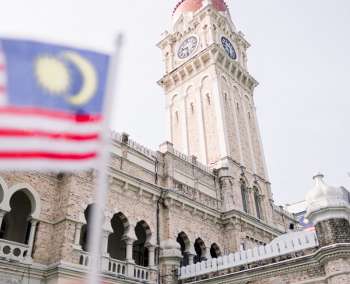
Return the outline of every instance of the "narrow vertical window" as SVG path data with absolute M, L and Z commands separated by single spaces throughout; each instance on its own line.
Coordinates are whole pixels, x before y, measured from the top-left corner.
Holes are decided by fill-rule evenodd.
M 194 103 L 192 102 L 190 104 L 191 112 L 192 116 L 194 113 Z
M 241 190 L 242 198 L 243 208 L 246 213 L 248 213 L 247 206 L 247 204 L 245 190 L 243 183 L 241 186 Z
M 177 124 L 179 121 L 179 114 L 177 110 L 175 113 L 175 120 Z
M 210 101 L 210 97 L 209 93 L 206 94 L 208 104 L 209 106 L 211 102 Z
M 225 101 L 226 106 L 227 105 L 228 97 L 226 93 L 224 95 Z
M 260 208 L 259 206 L 258 195 L 256 191 L 254 191 L 254 196 L 256 208 L 257 216 L 260 220 L 261 219 Z
M 240 112 L 240 107 L 238 101 L 236 105 L 237 107 L 237 113 L 239 116 Z
M 251 118 L 251 114 L 252 113 L 248 112 L 248 117 L 250 126 L 252 123 Z

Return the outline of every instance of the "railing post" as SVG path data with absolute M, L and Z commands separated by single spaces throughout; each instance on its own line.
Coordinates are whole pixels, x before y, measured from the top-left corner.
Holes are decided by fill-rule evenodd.
M 26 260 L 28 260 L 32 259 L 31 255 L 32 255 L 34 243 L 34 239 L 35 235 L 36 227 L 39 221 L 37 220 L 32 219 L 31 221 L 30 219 L 31 225 L 30 233 L 29 238 L 29 240 L 28 245 L 29 243 L 29 248 L 26 256 Z
M 76 249 L 82 250 L 81 249 L 80 241 L 81 235 L 81 229 L 83 225 L 82 223 L 76 223 L 75 232 L 74 245 L 72 246 Z
M 133 247 L 133 243 L 138 239 L 131 238 L 127 236 L 126 236 L 121 239 L 126 242 L 126 260 L 125 258 L 126 265 L 126 276 L 130 277 L 134 277 L 134 273 L 135 263 L 134 259 L 132 257 Z

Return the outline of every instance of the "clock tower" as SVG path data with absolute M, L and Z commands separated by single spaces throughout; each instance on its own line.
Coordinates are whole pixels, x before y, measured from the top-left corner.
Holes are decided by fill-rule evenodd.
M 254 102 L 254 90 L 258 83 L 248 72 L 247 61 L 247 50 L 250 46 L 242 32 L 238 32 L 232 21 L 228 7 L 223 0 L 182 0 L 176 7 L 173 14 L 171 32 L 165 31 L 162 35 L 162 41 L 157 45 L 161 50 L 165 68 L 164 77 L 157 83 L 163 88 L 166 99 L 167 140 L 172 143 L 174 148 L 190 157 L 195 156 L 197 161 L 219 171 L 219 175 L 228 177 L 228 181 L 241 180 L 245 187 L 253 187 L 254 183 L 258 184 L 258 180 L 266 185 L 266 194 L 272 202 L 272 197 L 262 144 Z M 242 190 L 237 184 L 236 189 L 232 191 L 232 198 L 227 197 L 227 211 L 238 206 L 254 215 L 259 215 L 259 209 L 252 206 L 250 210 L 245 197 L 241 197 L 241 202 L 235 202 L 234 195 Z M 264 190 L 260 190 L 258 195 L 264 195 Z M 251 200 L 252 205 L 254 200 L 253 194 Z

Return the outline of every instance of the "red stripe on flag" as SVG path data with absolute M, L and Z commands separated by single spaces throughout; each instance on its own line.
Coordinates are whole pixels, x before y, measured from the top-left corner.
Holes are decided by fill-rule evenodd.
M 0 159 L 31 159 L 44 158 L 48 159 L 65 160 L 84 160 L 94 158 L 98 156 L 99 155 L 95 152 L 83 154 L 67 154 L 61 153 L 41 152 L 0 152 Z
M 5 92 L 6 91 L 6 87 L 2 85 L 0 85 L 0 92 Z M 1 109 L 0 111 L 1 113 Z
M 5 65 L 0 64 L 0 71 L 4 71 L 6 69 L 5 66 Z
M 0 127 L 0 137 L 2 136 L 6 136 L 27 137 L 45 137 L 53 139 L 75 140 L 78 141 L 96 140 L 99 138 L 99 134 L 80 135 L 76 134 L 66 133 L 52 133 L 40 131 L 33 130 L 33 131 L 18 130 L 12 129 L 1 129 Z
M 0 113 L 10 114 L 21 115 L 32 115 L 51 117 L 55 118 L 62 119 L 72 120 L 80 123 L 93 122 L 97 122 L 101 120 L 101 116 L 99 115 L 81 114 L 74 114 L 61 111 L 61 112 L 53 110 L 42 109 L 36 108 L 26 108 L 12 107 L 8 107 L 6 108 L 0 108 Z

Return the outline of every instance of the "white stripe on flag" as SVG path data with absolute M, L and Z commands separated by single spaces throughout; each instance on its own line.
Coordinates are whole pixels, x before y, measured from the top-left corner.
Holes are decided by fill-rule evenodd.
M 48 171 L 52 171 L 57 172 L 58 169 L 64 169 L 65 172 L 72 171 L 76 171 L 84 169 L 88 170 L 90 168 L 96 168 L 96 163 L 99 157 L 96 157 L 85 160 L 79 161 L 58 160 L 38 158 L 34 159 L 21 159 L 9 160 L 4 163 L 0 163 L 0 171 L 7 171 L 18 170 L 18 165 L 21 164 L 21 170 L 39 170 L 42 172 Z
M 37 151 L 54 153 L 75 154 L 83 154 L 93 152 L 97 152 L 100 145 L 100 140 L 98 139 L 90 141 L 79 141 L 52 139 L 47 139 L 39 137 L 0 137 L 0 152 L 13 151 L 26 151 L 24 152 Z
M 29 115 L 31 116 L 24 115 L 20 115 L 0 113 L 0 128 L 8 129 L 34 130 L 39 131 L 64 133 L 81 134 L 88 134 L 99 133 L 102 126 L 101 122 L 89 122 L 81 123 L 74 121 L 70 120 L 47 117 L 40 116 L 36 115 Z

